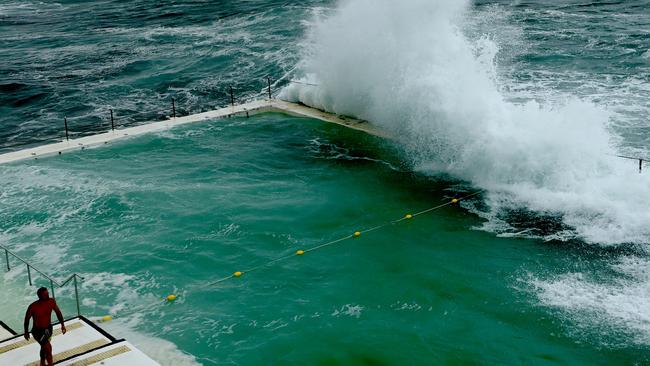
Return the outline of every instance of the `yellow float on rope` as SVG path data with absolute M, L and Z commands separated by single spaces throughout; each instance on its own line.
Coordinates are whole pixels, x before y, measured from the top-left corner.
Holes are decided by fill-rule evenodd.
M 359 237 L 361 234 L 361 232 L 357 231 L 352 235 L 355 237 Z
M 450 201 L 452 202 L 450 203 L 455 204 L 459 202 L 459 200 L 455 198 Z
M 303 255 L 305 252 L 302 250 L 297 250 L 296 253 L 296 255 Z
M 166 300 L 170 302 L 176 300 L 177 296 L 173 294 L 171 294 L 166 297 Z
M 243 273 L 239 271 L 235 272 L 234 272 L 233 276 L 236 277 L 241 277 Z
M 406 214 L 404 218 L 407 219 L 411 219 L 414 217 L 410 214 Z
M 101 318 L 101 322 L 107 322 L 112 320 L 112 317 L 110 315 L 106 315 Z

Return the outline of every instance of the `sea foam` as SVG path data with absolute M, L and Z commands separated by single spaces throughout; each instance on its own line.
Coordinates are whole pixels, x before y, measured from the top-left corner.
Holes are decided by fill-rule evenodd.
M 650 189 L 648 174 L 640 174 L 631 162 L 614 157 L 617 151 L 608 128 L 611 113 L 603 106 L 570 95 L 559 102 L 530 100 L 514 104 L 501 93 L 496 56 L 506 45 L 499 45 L 488 34 L 470 39 L 463 31 L 467 19 L 468 1 L 431 1 L 417 0 L 401 3 L 382 0 L 343 1 L 333 13 L 315 20 L 304 43 L 304 56 L 298 67 L 301 80 L 316 85 L 292 84 L 283 90 L 281 97 L 337 113 L 365 119 L 397 135 L 414 169 L 431 174 L 446 173 L 469 182 L 475 187 L 485 190 L 487 209 L 497 217 L 501 212 L 518 209 L 559 218 L 563 226 L 574 231 L 577 237 L 589 243 L 611 245 L 627 243 L 650 244 Z
M 533 278 L 529 281 L 533 286 L 542 304 L 563 310 L 577 326 L 576 335 L 580 337 L 584 331 L 598 333 L 602 343 L 616 347 L 625 346 L 630 342 L 646 345 L 650 343 L 650 312 L 647 307 L 650 302 L 650 272 L 647 267 L 650 263 L 647 259 L 635 256 L 626 256 L 611 265 L 611 269 L 614 273 L 613 280 L 604 283 L 596 280 L 583 273 L 567 273 L 552 279 L 545 279 Z M 614 333 L 623 333 L 625 337 L 617 337 L 623 341 L 617 341 L 612 337 L 602 337 Z

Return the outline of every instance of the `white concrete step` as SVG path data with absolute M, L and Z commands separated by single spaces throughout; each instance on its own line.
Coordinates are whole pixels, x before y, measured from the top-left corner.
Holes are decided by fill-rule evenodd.
M 160 366 L 131 344 L 125 341 L 121 341 L 79 356 L 57 364 L 63 366 L 84 366 L 98 364 L 109 366 L 138 365 L 139 366 Z

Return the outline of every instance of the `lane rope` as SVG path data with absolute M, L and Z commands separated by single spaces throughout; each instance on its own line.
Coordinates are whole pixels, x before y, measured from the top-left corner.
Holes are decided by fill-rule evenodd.
M 462 197 L 454 198 L 447 202 L 418 212 L 411 214 L 407 214 L 402 218 L 390 221 L 380 225 L 366 229 L 361 230 L 337 239 L 305 249 L 300 249 L 292 254 L 282 256 L 271 260 L 262 264 L 250 268 L 235 272 L 228 276 L 221 278 L 210 283 L 207 285 L 210 286 L 215 285 L 231 279 L 240 277 L 248 273 L 256 271 L 272 264 L 311 252 L 349 240 L 357 238 L 365 234 L 399 223 L 403 221 L 410 220 L 418 216 L 423 215 L 450 205 L 458 204 L 462 201 L 477 195 L 483 191 L 483 189 Z
M 412 214 L 407 214 L 403 217 L 377 226 L 361 230 L 345 236 L 305 249 L 298 249 L 293 253 L 276 258 L 261 264 L 241 271 L 237 271 L 227 276 L 214 281 L 207 285 L 212 286 L 227 281 L 231 279 L 240 277 L 248 273 L 256 271 L 269 266 L 275 263 L 322 249 L 349 240 L 358 238 L 365 234 L 405 221 L 410 220 L 418 216 L 423 215 L 450 205 L 458 204 L 462 201 L 480 194 L 484 190 L 480 190 L 462 197 L 454 198 L 447 202 Z M 93 320 L 96 322 L 105 322 L 113 320 L 114 317 L 124 318 L 134 314 L 143 312 L 152 309 L 165 303 L 170 303 L 176 300 L 177 295 L 170 295 L 163 299 L 146 304 L 142 304 L 131 309 L 125 312 L 113 315 L 106 315 Z M 172 300 L 169 296 L 173 296 Z

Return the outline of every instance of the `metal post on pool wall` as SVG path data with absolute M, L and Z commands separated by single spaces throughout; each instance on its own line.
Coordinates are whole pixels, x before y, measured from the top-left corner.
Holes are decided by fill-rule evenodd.
M 643 159 L 639 159 L 639 173 L 642 173 L 642 169 Z
M 6 262 L 7 270 L 9 273 L 10 269 L 10 264 L 9 259 L 8 252 L 5 248 L 5 252 Z
M 51 296 L 53 298 L 55 298 L 54 287 L 53 280 L 50 279 Z
M 28 275 L 29 285 L 32 286 L 32 280 L 31 275 L 30 266 L 31 265 L 27 264 L 27 269 Z
M 66 141 L 70 141 L 69 140 L 68 130 L 67 117 L 64 117 L 64 123 L 65 131 Z
M 176 118 L 175 103 L 175 98 L 172 97 L 172 117 L 175 118 Z
M 234 108 L 235 103 L 234 100 L 234 94 L 232 86 L 230 86 L 230 94 L 231 100 L 231 104 Z
M 80 316 L 81 315 L 80 310 L 79 297 L 78 292 L 77 279 L 77 275 L 75 274 L 74 273 L 73 278 L 75 293 L 75 297 L 76 301 L 77 311 L 78 316 Z
M 267 77 L 268 87 L 268 95 L 270 101 L 272 99 L 271 82 L 271 78 L 269 77 Z
M 114 122 L 113 111 L 114 110 L 110 109 L 111 126 L 112 131 L 116 130 L 115 129 Z

